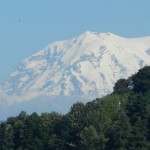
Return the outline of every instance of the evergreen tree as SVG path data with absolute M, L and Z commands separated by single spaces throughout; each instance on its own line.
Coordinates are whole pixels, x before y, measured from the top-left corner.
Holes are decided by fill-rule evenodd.
M 128 80 L 124 79 L 119 79 L 116 83 L 114 87 L 114 92 L 113 93 L 117 94 L 121 94 L 129 91 L 129 89 L 128 84 L 129 86 Z
M 96 130 L 93 126 L 88 126 L 90 127 L 85 127 L 83 131 L 82 131 L 80 135 L 81 139 L 81 150 L 86 150 L 84 149 L 89 150 L 99 150 L 97 149 L 101 150 L 104 150 L 105 148 L 106 139 L 105 138 L 103 134 L 103 133 L 99 135 Z
M 130 79 L 131 79 L 134 92 L 138 93 L 141 92 L 143 93 L 149 90 L 150 90 L 150 66 L 147 66 L 139 70 L 137 74 L 133 75 Z
M 4 122 L 3 121 L 0 125 L 0 150 L 13 150 L 14 143 L 13 142 L 13 137 L 14 139 L 13 133 L 13 129 L 11 125 Z
M 106 145 L 106 150 L 128 150 L 129 148 L 128 146 L 130 138 L 131 138 L 131 126 L 129 122 L 129 119 L 124 112 L 125 111 L 119 110 L 114 121 L 112 123 L 109 130 L 108 131 L 108 135 L 109 139 Z

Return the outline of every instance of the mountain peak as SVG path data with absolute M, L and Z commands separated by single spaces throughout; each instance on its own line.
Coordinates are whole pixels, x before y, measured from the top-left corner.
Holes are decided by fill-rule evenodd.
M 146 65 L 150 65 L 150 55 L 149 51 L 150 47 L 150 39 L 138 39 L 138 45 L 136 40 L 124 39 L 123 41 L 122 38 L 110 32 L 102 33 L 86 31 L 82 34 L 70 40 L 61 41 L 52 43 L 48 45 L 45 49 L 35 54 L 24 60 L 21 64 L 10 76 L 4 83 L 0 88 L 0 96 L 17 96 L 24 97 L 28 98 L 46 94 L 47 95 L 63 95 L 67 96 L 74 95 L 84 95 L 98 97 L 105 95 L 112 92 L 114 84 L 118 79 L 128 77 L 139 69 Z
M 85 39 L 89 39 L 90 37 L 90 39 L 96 36 L 95 32 L 87 31 L 78 36 L 78 38 L 84 40 Z
M 78 36 L 79 40 L 88 40 L 92 39 L 90 40 L 103 39 L 101 40 L 108 39 L 112 40 L 115 39 L 119 39 L 123 38 L 119 36 L 110 32 L 95 32 L 87 31 Z
M 97 36 L 98 35 L 105 36 L 116 35 L 110 32 L 97 32 L 87 31 L 83 33 L 80 35 L 88 36 L 92 36 L 93 35 Z
M 116 35 L 110 32 L 96 32 L 88 31 L 84 31 L 86 32 L 82 33 L 82 35 L 90 35 L 88 36 L 95 35 L 102 35 L 107 36 L 114 35 Z

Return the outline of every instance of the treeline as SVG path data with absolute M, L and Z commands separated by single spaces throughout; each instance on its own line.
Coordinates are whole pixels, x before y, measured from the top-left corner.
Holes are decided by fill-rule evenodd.
M 54 112 L 50 113 L 43 113 L 39 116 L 36 112 L 29 115 L 25 112 L 21 112 L 18 116 L 14 117 L 10 117 L 5 121 L 0 123 L 0 150 L 149 150 L 150 148 L 150 67 L 147 66 L 142 69 L 136 74 L 127 79 L 121 79 L 115 84 L 113 93 L 102 98 L 94 100 L 85 104 L 78 102 L 73 105 L 70 110 L 66 115 L 62 115 L 58 113 Z

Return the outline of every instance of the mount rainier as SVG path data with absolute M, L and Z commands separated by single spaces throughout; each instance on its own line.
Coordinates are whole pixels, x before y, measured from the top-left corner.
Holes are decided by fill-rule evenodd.
M 12 72 L 8 78 L 0 87 L 0 97 L 7 99 L 14 99 L 10 103 L 20 102 L 38 97 L 43 95 L 50 96 L 79 96 L 96 97 L 100 97 L 109 93 L 113 91 L 113 87 L 116 81 L 121 78 L 126 78 L 138 71 L 141 68 L 146 65 L 150 65 L 150 37 L 136 38 L 123 38 L 111 33 L 102 33 L 90 32 L 88 31 L 70 40 L 61 41 L 52 43 L 39 52 L 29 57 L 22 61 L 18 67 Z

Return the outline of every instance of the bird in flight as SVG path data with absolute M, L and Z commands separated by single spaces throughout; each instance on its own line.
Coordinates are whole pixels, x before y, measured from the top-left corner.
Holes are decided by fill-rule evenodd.
M 18 19 L 19 22 L 24 22 L 24 20 Z

